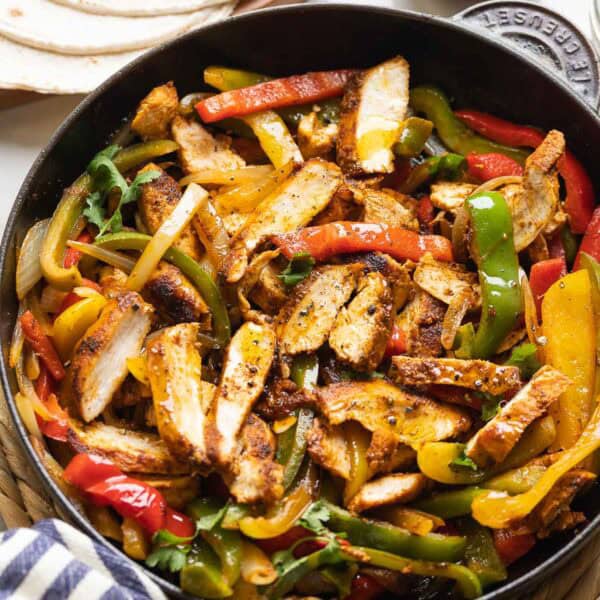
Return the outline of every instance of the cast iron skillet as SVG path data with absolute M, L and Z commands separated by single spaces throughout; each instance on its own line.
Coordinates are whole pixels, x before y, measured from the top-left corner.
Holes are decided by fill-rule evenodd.
M 0 366 L 3 386 L 17 430 L 35 468 L 52 496 L 76 525 L 102 543 L 108 544 L 75 509 L 46 473 L 29 442 L 14 405 L 16 382 L 7 358 L 17 307 L 15 292 L 15 250 L 27 229 L 37 220 L 51 216 L 64 187 L 73 181 L 152 87 L 172 79 L 182 95 L 200 88 L 203 68 L 210 64 L 222 64 L 278 75 L 344 67 L 367 67 L 401 52 L 411 64 L 411 85 L 428 82 L 437 84 L 453 97 L 455 107 L 476 107 L 507 118 L 565 132 L 568 143 L 593 176 L 596 189 L 600 189 L 600 172 L 595 161 L 600 143 L 600 120 L 588 103 L 595 103 L 597 88 L 597 67 L 585 41 L 562 29 L 566 23 L 539 14 L 540 8 L 520 2 L 505 2 L 500 6 L 471 9 L 462 14 L 466 21 L 451 21 L 420 14 L 354 5 L 298 5 L 255 12 L 195 31 L 147 54 L 121 70 L 82 102 L 54 135 L 31 169 L 13 206 L 1 246 L 0 337 L 3 351 Z M 488 600 L 513 599 L 531 589 L 560 568 L 590 540 L 600 525 L 600 487 L 596 487 L 582 500 L 591 522 L 575 534 L 552 538 L 515 565 L 507 582 L 484 596 Z M 551 70 L 524 55 L 513 46 L 494 35 L 496 29 L 544 57 Z M 150 576 L 171 596 L 186 598 L 177 587 L 150 572 Z M 555 75 L 565 67 L 568 59 L 569 87 Z M 574 88 L 585 94 L 587 103 L 576 94 Z M 487 31 L 473 24 L 479 21 L 488 26 Z

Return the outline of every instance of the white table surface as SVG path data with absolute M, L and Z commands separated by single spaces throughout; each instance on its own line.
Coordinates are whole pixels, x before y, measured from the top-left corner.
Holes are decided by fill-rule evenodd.
M 0 179 L 1 185 L 0 208 L 0 232 L 3 230 L 13 202 L 21 183 L 34 160 L 53 132 L 74 107 L 81 101 L 82 96 L 56 96 L 14 108 L 0 111 Z M 427 12 L 443 16 L 449 16 L 475 3 L 468 0 L 380 0 L 377 4 Z M 538 3 L 550 7 L 565 15 L 578 25 L 586 34 L 591 35 L 589 20 L 589 11 L 592 0 L 542 0 Z M 0 531 L 4 527 L 0 519 Z

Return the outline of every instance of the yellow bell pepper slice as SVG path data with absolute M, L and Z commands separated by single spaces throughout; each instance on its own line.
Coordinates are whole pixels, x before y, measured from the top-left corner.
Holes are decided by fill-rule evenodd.
M 146 386 L 150 385 L 148 374 L 148 370 L 147 361 L 144 355 L 143 356 L 135 357 L 127 358 L 126 363 L 129 371 L 134 378 L 139 382 Z
M 54 344 L 62 360 L 67 360 L 70 356 L 76 344 L 86 331 L 98 318 L 107 301 L 105 297 L 99 294 L 96 294 L 87 298 L 81 300 L 70 306 L 57 317 L 54 323 L 52 335 Z
M 264 517 L 244 517 L 239 522 L 239 528 L 246 536 L 256 539 L 265 539 L 278 536 L 289 530 L 301 516 L 312 502 L 312 496 L 309 491 L 304 485 L 299 485 L 286 497 L 280 502 L 275 505 Z
M 290 132 L 282 118 L 275 111 L 264 111 L 264 112 L 253 114 L 242 118 L 252 129 L 265 153 L 276 169 L 282 167 L 291 161 L 294 163 L 302 163 L 303 159 L 302 155 Z
M 600 406 L 597 406 L 587 426 L 574 446 L 561 453 L 559 459 L 547 469 L 544 473 L 528 491 L 515 496 L 510 496 L 494 491 L 477 496 L 472 502 L 472 513 L 474 518 L 483 525 L 493 528 L 505 528 L 525 517 L 536 507 L 563 475 L 587 458 L 600 447 Z
M 556 451 L 572 447 L 578 439 L 588 422 L 593 409 L 593 395 L 595 374 L 596 342 L 596 328 L 590 279 L 587 271 L 581 270 L 564 277 L 550 287 L 544 297 L 542 304 L 542 313 L 543 333 L 547 340 L 544 350 L 545 362 L 553 366 L 571 379 L 573 383 L 550 409 L 550 414 L 555 418 L 557 433 L 556 438 L 549 450 Z

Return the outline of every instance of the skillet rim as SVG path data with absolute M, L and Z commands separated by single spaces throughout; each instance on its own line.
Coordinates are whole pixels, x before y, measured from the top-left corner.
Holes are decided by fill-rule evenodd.
M 239 15 L 196 29 L 146 52 L 120 69 L 84 98 L 71 112 L 52 135 L 29 169 L 13 203 L 4 230 L 0 247 L 0 272 L 4 271 L 15 230 L 16 221 L 29 194 L 32 182 L 36 179 L 38 169 L 48 154 L 52 153 L 59 141 L 69 130 L 73 122 L 85 109 L 140 66 L 151 61 L 166 49 L 183 43 L 194 36 L 202 36 L 205 31 L 228 27 L 229 22 L 250 22 L 256 19 L 268 19 L 284 13 L 298 14 L 343 11 L 359 15 L 366 13 L 398 17 L 410 22 L 434 23 L 438 27 L 454 30 L 463 35 L 475 38 L 513 56 L 561 88 L 600 126 L 600 116 L 556 74 L 515 47 L 508 45 L 500 36 L 486 36 L 483 31 L 462 20 L 406 10 L 341 2 L 322 2 L 311 4 L 294 4 L 262 9 Z M 121 550 L 101 535 L 76 508 L 51 478 L 29 440 L 27 432 L 18 414 L 8 375 L 10 369 L 6 352 L 2 352 L 0 363 L 0 378 L 12 421 L 18 434 L 19 440 L 42 483 L 52 498 L 76 525 L 96 541 L 117 551 L 129 564 L 141 569 L 156 584 L 170 596 L 193 599 L 176 585 L 164 579 L 143 565 L 132 560 Z M 520 577 L 481 596 L 479 600 L 510 600 L 531 589 L 537 584 L 547 579 L 599 534 L 600 526 L 600 509 L 595 517 L 557 552 Z M 4 308 L 0 298 L 0 312 Z

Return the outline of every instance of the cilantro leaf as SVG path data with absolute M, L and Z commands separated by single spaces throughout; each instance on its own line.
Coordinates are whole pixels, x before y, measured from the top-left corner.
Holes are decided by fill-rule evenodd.
M 168 571 L 175 573 L 181 570 L 186 564 L 187 553 L 183 548 L 168 546 L 159 548 L 151 553 L 145 560 L 145 564 L 152 568 L 156 567 L 163 571 Z
M 474 471 L 478 471 L 479 469 L 478 465 L 470 458 L 465 454 L 464 449 L 460 456 L 452 460 L 450 464 L 451 468 L 466 469 L 470 469 Z
M 99 237 L 108 232 L 115 233 L 121 230 L 123 226 L 121 207 L 137 200 L 141 192 L 141 186 L 155 179 L 160 176 L 160 172 L 156 170 L 146 171 L 137 175 L 130 186 L 114 164 L 113 159 L 120 149 L 118 145 L 111 145 L 97 154 L 88 165 L 87 170 L 92 179 L 92 192 L 86 199 L 86 205 L 83 214 L 88 220 L 99 228 Z M 106 202 L 110 193 L 119 193 L 119 201 L 117 206 L 110 218 L 106 219 Z
M 86 205 L 82 213 L 88 220 L 91 223 L 95 225 L 100 229 L 103 227 L 105 219 L 105 212 L 102 195 L 98 192 L 92 192 L 86 199 Z
M 213 511 L 202 516 L 197 519 L 196 522 L 197 531 L 210 531 L 216 527 L 220 523 L 228 509 L 229 505 L 226 504 L 217 511 Z
M 313 503 L 312 503 L 299 520 L 297 524 L 319 535 L 330 535 L 329 530 L 325 527 L 324 523 L 328 521 L 330 517 L 330 511 L 324 503 L 318 501 Z
M 501 398 L 494 396 L 490 394 L 485 394 L 481 394 L 483 400 L 481 408 L 481 417 L 483 421 L 487 422 L 494 418 L 498 413 L 500 409 L 500 404 Z
M 535 344 L 529 343 L 524 343 L 512 349 L 509 359 L 504 364 L 508 366 L 515 366 L 519 368 L 522 379 L 530 379 L 533 375 L 541 366 L 541 364 L 537 357 L 537 348 Z
M 302 252 L 294 255 L 284 270 L 279 276 L 279 277 L 287 287 L 293 287 L 306 278 L 311 272 L 315 264 L 315 260 L 308 252 Z
M 174 546 L 182 544 L 186 544 L 194 539 L 195 535 L 188 537 L 180 537 L 165 529 L 159 529 L 153 536 L 152 540 L 154 544 L 164 546 L 162 545 L 167 545 Z

